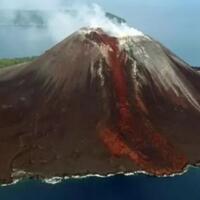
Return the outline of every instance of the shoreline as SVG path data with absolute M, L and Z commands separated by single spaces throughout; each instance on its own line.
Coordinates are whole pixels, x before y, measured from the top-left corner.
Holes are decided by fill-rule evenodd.
M 78 179 L 95 178 L 106 178 L 113 177 L 119 175 L 127 176 L 144 175 L 152 177 L 162 178 L 166 178 L 184 175 L 186 173 L 192 168 L 200 168 L 200 167 L 191 165 L 187 165 L 183 170 L 182 172 L 174 173 L 167 175 L 157 176 L 142 170 L 140 170 L 133 172 L 123 172 L 111 173 L 106 175 L 94 174 L 80 175 L 64 176 L 62 177 L 56 176 L 49 178 L 41 178 L 43 177 L 36 178 L 37 176 L 32 173 L 23 171 L 24 170 L 14 170 L 14 173 L 12 174 L 19 174 L 19 178 L 13 178 L 13 182 L 6 184 L 0 184 L 0 187 L 5 187 L 9 186 L 14 185 L 26 179 L 30 181 L 32 177 L 35 180 L 41 181 L 42 183 L 47 184 L 53 185 L 58 184 L 67 180 L 72 179 Z M 21 173 L 21 178 L 20 176 Z

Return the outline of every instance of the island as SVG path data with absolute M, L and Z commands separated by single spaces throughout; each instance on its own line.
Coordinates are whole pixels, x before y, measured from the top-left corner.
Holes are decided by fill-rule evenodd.
M 157 176 L 165 176 L 183 172 L 188 165 L 197 165 L 200 159 L 200 74 L 159 42 L 142 33 L 124 37 L 115 37 L 101 29 L 83 28 L 74 33 L 38 57 L 12 66 L 0 68 L 0 183 L 10 183 L 17 178 L 29 176 L 43 179 L 57 177 L 83 176 L 91 174 L 105 175 L 120 173 L 118 172 L 129 173 L 140 171 Z

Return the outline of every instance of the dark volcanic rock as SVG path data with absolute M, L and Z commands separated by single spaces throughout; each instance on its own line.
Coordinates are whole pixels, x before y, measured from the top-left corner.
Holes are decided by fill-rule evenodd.
M 182 171 L 187 164 L 195 164 L 200 158 L 200 127 L 199 123 L 200 117 L 200 75 L 194 71 L 185 63 L 157 42 L 145 36 L 135 36 L 120 38 L 111 37 L 99 29 L 81 29 L 48 51 L 31 64 L 8 68 L 0 70 L 0 176 L 1 182 L 11 182 L 13 171 L 22 170 L 38 176 L 46 177 L 94 173 L 102 174 L 115 173 L 121 171 L 132 172 L 136 170 L 143 170 L 156 175 L 170 174 Z

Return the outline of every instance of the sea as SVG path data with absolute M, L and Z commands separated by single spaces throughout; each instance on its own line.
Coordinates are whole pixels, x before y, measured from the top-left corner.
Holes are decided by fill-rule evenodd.
M 200 200 L 200 169 L 198 168 L 190 167 L 187 172 L 182 175 L 171 177 L 157 177 L 141 174 L 128 176 L 122 175 L 118 175 L 111 177 L 99 178 L 101 177 L 93 177 L 74 179 L 68 179 L 56 184 L 48 184 L 40 180 L 22 180 L 16 184 L 4 187 L 0 185 L 0 200 Z M 0 58 L 35 56 L 39 55 L 52 46 L 53 46 L 55 41 L 47 33 L 45 29 L 37 28 L 31 29 L 28 27 L 18 27 L 9 26 L 5 27 L 0 27 Z M 200 56 L 197 56 L 197 52 L 200 52 L 200 44 L 198 47 L 193 36 L 190 41 L 190 44 L 185 46 L 184 35 L 180 36 L 176 36 L 178 43 L 174 42 L 170 42 L 170 39 L 160 37 L 158 39 L 166 45 L 181 57 L 187 61 L 192 65 L 200 65 Z M 192 52 L 191 50 L 191 46 L 197 47 Z M 181 37 L 182 43 L 179 41 Z M 172 41 L 175 41 L 174 36 Z
M 24 180 L 14 185 L 4 187 L 0 187 L 0 199 L 3 200 L 200 200 L 200 169 L 191 167 L 187 173 L 173 177 L 158 177 L 150 176 L 142 174 L 128 176 L 122 175 L 118 175 L 110 177 L 101 178 L 99 177 L 94 177 L 74 179 L 68 179 L 54 185 L 45 183 L 41 181 L 37 180 Z

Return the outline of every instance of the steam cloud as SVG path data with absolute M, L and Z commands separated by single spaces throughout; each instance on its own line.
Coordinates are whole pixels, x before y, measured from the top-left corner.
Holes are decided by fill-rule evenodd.
M 47 17 L 47 28 L 48 32 L 51 36 L 54 41 L 57 42 L 68 36 L 70 34 L 79 29 L 83 27 L 101 28 L 108 33 L 114 36 L 121 37 L 129 35 L 143 35 L 140 31 L 130 27 L 125 23 L 120 24 L 111 20 L 106 17 L 106 13 L 100 6 L 96 4 L 88 5 L 84 5 L 83 3 L 77 2 L 72 5 L 66 4 L 64 6 L 62 0 L 55 0 L 51 1 L 47 0 L 36 0 L 32 1 L 26 0 L 19 0 L 15 1 L 7 0 L 1 0 L 0 7 L 4 9 L 23 10 L 55 10 Z M 70 10 L 74 12 L 67 13 L 66 10 Z
M 66 0 L 0 0 L 0 49 L 4 49 L 0 53 L 0 58 L 17 57 L 23 57 L 36 55 L 40 55 L 47 49 L 48 49 L 68 36 L 72 33 L 84 27 L 101 28 L 106 32 L 113 36 L 120 37 L 131 35 L 142 35 L 141 32 L 130 27 L 125 23 L 120 24 L 113 20 L 107 18 L 105 11 L 97 4 L 88 3 L 94 0 L 76 0 L 72 3 Z M 42 10 L 41 15 L 45 25 L 41 27 L 35 26 L 37 21 L 33 22 L 31 15 L 22 14 L 25 26 L 12 26 L 16 23 L 19 10 L 36 10 L 38 11 Z M 27 27 L 25 24 L 32 25 Z M 6 10 L 6 14 L 2 13 Z
M 56 41 L 62 39 L 73 32 L 83 27 L 98 28 L 102 28 L 103 30 L 111 35 L 118 37 L 122 37 L 130 35 L 134 36 L 139 35 L 143 35 L 143 33 L 133 28 L 129 27 L 126 23 L 122 23 L 120 24 L 106 17 L 106 13 L 104 11 L 99 5 L 95 4 L 91 5 L 92 6 L 80 5 L 78 6 L 76 5 L 70 8 L 70 10 L 73 10 L 75 14 L 73 15 L 69 13 L 64 12 L 60 12 L 54 13 L 54 15 L 49 18 L 48 23 L 48 28 L 50 32 L 51 32 Z

